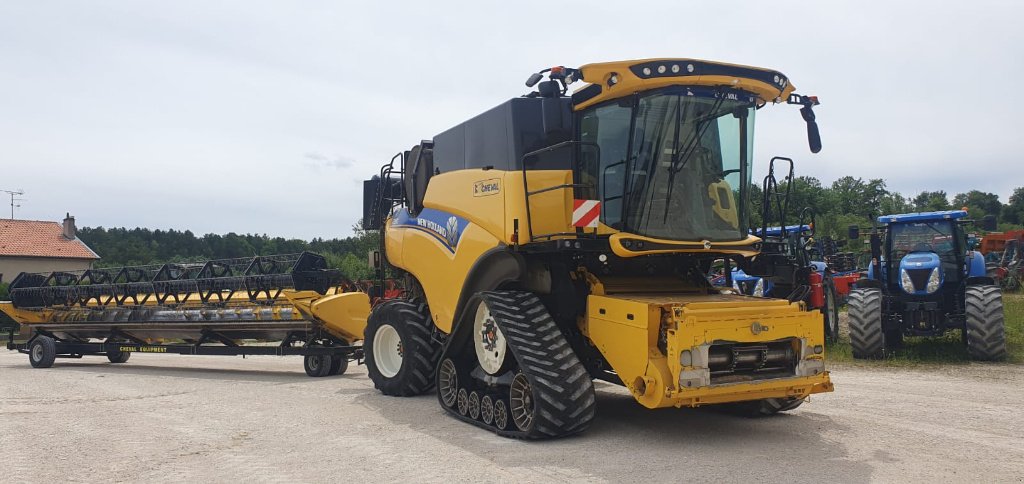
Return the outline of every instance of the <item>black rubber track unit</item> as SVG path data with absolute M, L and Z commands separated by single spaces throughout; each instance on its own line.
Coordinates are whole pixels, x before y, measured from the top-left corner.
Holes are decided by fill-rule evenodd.
M 532 293 L 517 291 L 489 291 L 479 295 L 488 307 L 496 323 L 504 335 L 521 373 L 526 376 L 532 390 L 534 417 L 528 428 L 519 430 L 509 416 L 508 429 L 501 430 L 475 419 L 460 415 L 455 409 L 442 406 L 452 415 L 462 420 L 493 431 L 502 436 L 525 439 L 544 439 L 568 436 L 585 430 L 595 416 L 596 401 L 592 379 L 555 322 L 539 299 Z
M 966 334 L 967 348 L 972 359 L 987 361 L 1005 360 L 1007 352 L 1006 348 L 1003 304 L 999 287 L 991 285 L 967 286 L 965 297 Z

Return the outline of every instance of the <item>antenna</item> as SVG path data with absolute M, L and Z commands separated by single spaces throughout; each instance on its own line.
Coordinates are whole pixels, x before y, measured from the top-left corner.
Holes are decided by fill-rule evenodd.
M 22 189 L 14 190 L 4 190 L 0 189 L 0 192 L 6 193 L 10 196 L 11 216 L 12 221 L 14 218 L 14 210 L 17 206 L 19 208 L 22 206 L 19 204 L 14 203 L 20 201 L 26 201 L 22 198 L 16 198 L 17 196 L 24 195 L 24 191 Z

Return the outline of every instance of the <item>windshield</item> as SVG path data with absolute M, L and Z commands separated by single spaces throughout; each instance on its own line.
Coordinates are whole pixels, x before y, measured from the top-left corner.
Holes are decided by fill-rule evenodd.
M 905 223 L 893 224 L 889 234 L 894 261 L 898 261 L 911 252 L 933 252 L 938 255 L 943 262 L 955 262 L 956 258 L 954 234 L 952 222 L 948 221 L 935 221 L 933 222 Z
M 750 180 L 754 109 L 754 97 L 743 92 L 675 87 L 631 97 L 584 111 L 580 122 L 581 156 L 581 183 L 589 186 L 582 195 L 602 201 L 601 221 L 612 228 L 651 237 L 678 240 L 732 241 L 747 237 L 747 190 Z M 585 149 L 595 144 L 600 150 Z

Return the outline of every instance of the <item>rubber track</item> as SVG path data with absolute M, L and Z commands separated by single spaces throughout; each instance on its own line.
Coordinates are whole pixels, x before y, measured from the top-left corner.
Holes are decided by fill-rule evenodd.
M 869 289 L 856 289 L 850 292 L 848 303 L 848 311 L 850 335 L 853 357 L 863 359 L 876 359 L 884 357 L 885 341 L 882 325 L 882 295 L 880 290 L 871 288 Z
M 539 299 L 532 293 L 516 291 L 491 291 L 480 294 L 502 332 L 522 372 L 530 382 L 534 399 L 534 419 L 532 427 L 526 431 L 519 431 L 509 416 L 511 430 L 497 431 L 502 436 L 527 439 L 542 439 L 566 436 L 585 430 L 594 418 L 596 411 L 596 401 L 592 379 Z M 494 428 L 452 412 L 461 419 L 494 430 Z
M 968 286 L 965 295 L 965 309 L 968 352 L 972 358 L 977 360 L 992 361 L 1005 359 L 1007 354 L 1005 338 L 1004 315 L 1000 289 L 996 286 L 990 285 Z

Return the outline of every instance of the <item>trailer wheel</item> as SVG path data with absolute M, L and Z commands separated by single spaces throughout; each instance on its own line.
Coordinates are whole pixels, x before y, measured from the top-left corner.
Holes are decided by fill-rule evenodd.
M 343 375 L 347 370 L 349 363 L 348 359 L 345 356 L 335 355 L 332 358 L 329 375 Z
M 820 309 L 823 315 L 824 325 L 824 333 L 826 341 L 832 343 L 837 342 L 839 338 L 839 307 L 837 294 L 835 286 L 831 276 L 826 276 L 823 283 L 824 299 L 824 306 Z
M 1005 360 L 1007 352 L 1006 348 L 1003 305 L 1000 288 L 990 285 L 968 286 L 965 295 L 966 322 L 965 331 L 968 352 L 972 359 L 986 361 Z
M 879 289 L 870 288 L 868 289 L 858 289 L 851 291 L 848 303 L 848 309 L 851 345 L 854 358 L 861 359 L 877 359 L 883 357 L 886 349 L 892 346 L 895 342 L 887 342 L 887 334 L 883 331 L 882 320 L 882 295 Z
M 431 339 L 433 325 L 428 314 L 426 304 L 415 301 L 393 299 L 379 304 L 369 316 L 364 334 L 364 355 L 369 377 L 383 394 L 394 396 L 415 396 L 430 390 L 434 387 L 435 371 L 442 347 Z
M 35 368 L 49 368 L 53 366 L 56 358 L 56 343 L 52 337 L 40 335 L 35 337 L 29 348 L 30 365 Z
M 304 368 L 308 376 L 313 377 L 325 377 L 330 375 L 333 363 L 333 358 L 329 355 L 305 355 L 304 360 Z
M 115 351 L 108 351 L 106 355 L 108 359 L 111 363 L 117 364 L 121 364 L 127 362 L 131 356 L 131 352 L 120 351 L 119 349 Z

